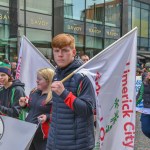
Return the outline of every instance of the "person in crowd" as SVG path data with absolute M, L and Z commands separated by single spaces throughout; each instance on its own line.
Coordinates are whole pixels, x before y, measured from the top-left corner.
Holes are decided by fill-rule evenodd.
M 11 73 L 13 78 L 15 79 L 16 74 L 17 64 L 16 62 L 11 62 Z
M 148 72 L 147 75 L 144 80 L 142 84 L 138 94 L 137 93 L 137 98 L 136 105 L 138 105 L 143 99 L 143 103 L 144 107 L 143 110 L 145 109 L 149 109 L 150 112 L 150 72 Z M 142 131 L 146 137 L 147 136 L 149 139 L 150 137 L 150 114 L 146 114 L 142 113 L 141 116 L 141 125 Z
M 136 76 L 141 76 L 143 72 L 142 71 L 140 68 L 137 68 L 136 71 Z
M 36 132 L 30 147 L 29 150 L 44 150 L 46 149 L 46 145 L 48 133 L 49 126 L 50 120 L 50 113 L 52 106 L 52 94 L 51 87 L 52 79 L 54 75 L 54 71 L 52 69 L 48 68 L 42 68 L 44 69 L 40 69 L 37 73 L 37 88 L 30 92 L 29 100 L 27 97 L 21 97 L 19 101 L 20 106 L 24 108 L 28 107 L 29 111 L 28 112 L 27 118 L 25 120 L 28 122 L 36 124 L 39 124 L 39 126 Z
M 8 59 L 4 59 L 3 62 L 7 64 L 10 64 L 10 61 Z
M 84 53 L 81 57 L 81 59 L 85 64 L 88 60 L 89 62 L 89 56 L 85 54 Z
M 143 68 L 142 79 L 143 82 L 144 80 L 147 75 L 148 71 L 150 71 L 150 63 L 146 63 L 145 66 L 145 68 Z
M 67 76 L 83 64 L 83 62 L 79 59 L 75 58 L 76 52 L 75 45 L 75 41 L 74 37 L 68 34 L 59 34 L 53 38 L 52 42 L 52 46 L 54 58 L 55 63 L 56 62 L 57 66 L 51 87 L 53 98 L 52 121 L 46 148 L 46 150 L 93 150 L 95 141 L 94 138 L 94 130 L 93 115 L 93 111 L 95 107 L 95 103 L 94 90 L 90 81 L 85 74 L 76 73 L 62 84 L 61 80 Z
M 1 84 L 0 93 L 0 114 L 3 115 L 1 114 L 7 115 L 11 117 L 18 118 L 20 113 L 19 101 L 20 97 L 25 96 L 24 88 L 24 84 L 22 83 L 18 80 L 13 80 L 11 76 L 11 65 L 9 64 L 3 63 L 5 62 L 0 62 L 0 86 Z M 22 119 L 21 117 L 20 119 Z

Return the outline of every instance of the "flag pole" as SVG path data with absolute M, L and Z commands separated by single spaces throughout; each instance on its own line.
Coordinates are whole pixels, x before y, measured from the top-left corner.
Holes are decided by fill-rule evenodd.
M 72 73 L 67 76 L 63 79 L 60 81 L 63 83 L 68 79 L 72 77 L 75 73 L 74 70 Z
M 68 79 L 74 75 L 74 74 L 80 70 L 86 65 L 92 61 L 94 59 L 98 57 L 98 56 L 102 54 L 111 47 L 115 45 L 120 41 L 122 40 L 134 31 L 138 29 L 136 26 L 135 28 L 134 28 L 123 36 L 113 43 L 103 50 L 96 55 L 88 61 L 74 71 L 62 80 L 60 81 L 63 83 Z

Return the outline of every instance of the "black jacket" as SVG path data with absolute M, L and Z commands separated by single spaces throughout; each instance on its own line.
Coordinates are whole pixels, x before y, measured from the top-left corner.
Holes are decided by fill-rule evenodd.
M 38 124 L 38 119 L 37 117 L 43 114 L 45 114 L 47 116 L 47 120 L 51 119 L 50 118 L 50 111 L 52 106 L 52 102 L 51 101 L 47 104 L 45 106 L 44 102 L 47 96 L 47 94 L 45 94 L 41 95 L 41 91 L 40 90 L 36 90 L 36 91 L 30 94 L 29 99 L 28 107 L 29 109 L 27 118 L 25 119 L 26 121 L 31 123 Z
M 94 129 L 93 114 L 93 110 L 95 107 L 94 91 L 91 83 L 88 78 L 84 75 L 78 73 L 76 74 L 75 74 L 69 79 L 65 82 L 64 83 L 65 90 L 59 97 L 57 94 L 53 92 L 53 100 L 52 117 L 52 121 L 48 139 L 47 144 L 46 150 L 88 150 L 94 148 Z M 56 73 L 54 80 L 60 81 L 61 80 L 73 71 L 77 69 L 78 67 L 82 65 L 82 63 L 78 60 L 74 60 L 67 68 L 63 69 L 61 69 L 57 68 Z M 66 105 L 65 100 L 66 98 L 70 92 L 72 92 L 75 97 L 76 97 L 73 103 L 73 109 L 72 109 Z
M 19 81 L 21 80 L 14 80 L 11 86 L 6 89 L 3 86 L 0 90 L 0 108 L 1 114 L 3 114 L 13 117 L 18 117 L 19 115 L 20 107 L 18 102 L 19 102 L 20 97 L 24 97 L 25 95 L 24 88 L 24 84 Z

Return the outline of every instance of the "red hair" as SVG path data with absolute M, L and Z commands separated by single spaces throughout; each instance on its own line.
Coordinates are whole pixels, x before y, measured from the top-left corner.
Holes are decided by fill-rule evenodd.
M 73 49 L 75 49 L 75 40 L 73 36 L 69 34 L 67 34 L 61 33 L 63 34 L 59 34 L 53 38 L 51 45 L 52 45 L 52 48 L 60 48 L 60 49 L 66 46 L 69 46 Z

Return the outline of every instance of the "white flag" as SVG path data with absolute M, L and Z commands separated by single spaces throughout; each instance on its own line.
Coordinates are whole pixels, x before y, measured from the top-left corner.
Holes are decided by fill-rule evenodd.
M 16 79 L 20 79 L 21 81 L 21 82 L 25 83 L 25 89 L 26 95 L 29 95 L 30 91 L 34 88 L 36 87 L 36 83 L 37 71 L 42 68 L 50 68 L 54 70 L 55 69 L 52 64 L 50 64 L 44 56 L 29 40 L 24 36 L 22 38 L 20 51 L 19 56 L 17 68 L 16 75 Z
M 75 71 L 84 72 L 89 77 L 95 88 L 96 98 L 97 124 L 98 122 L 96 141 L 96 149 L 105 150 L 134 150 L 135 124 L 135 88 L 136 66 L 137 40 L 137 28 L 135 28 L 103 51 L 94 57 L 88 62 Z
M 31 143 L 35 133 L 37 129 L 37 125 L 32 123 L 21 121 L 17 119 L 12 118 L 7 116 L 0 116 L 0 150 L 27 150 Z

